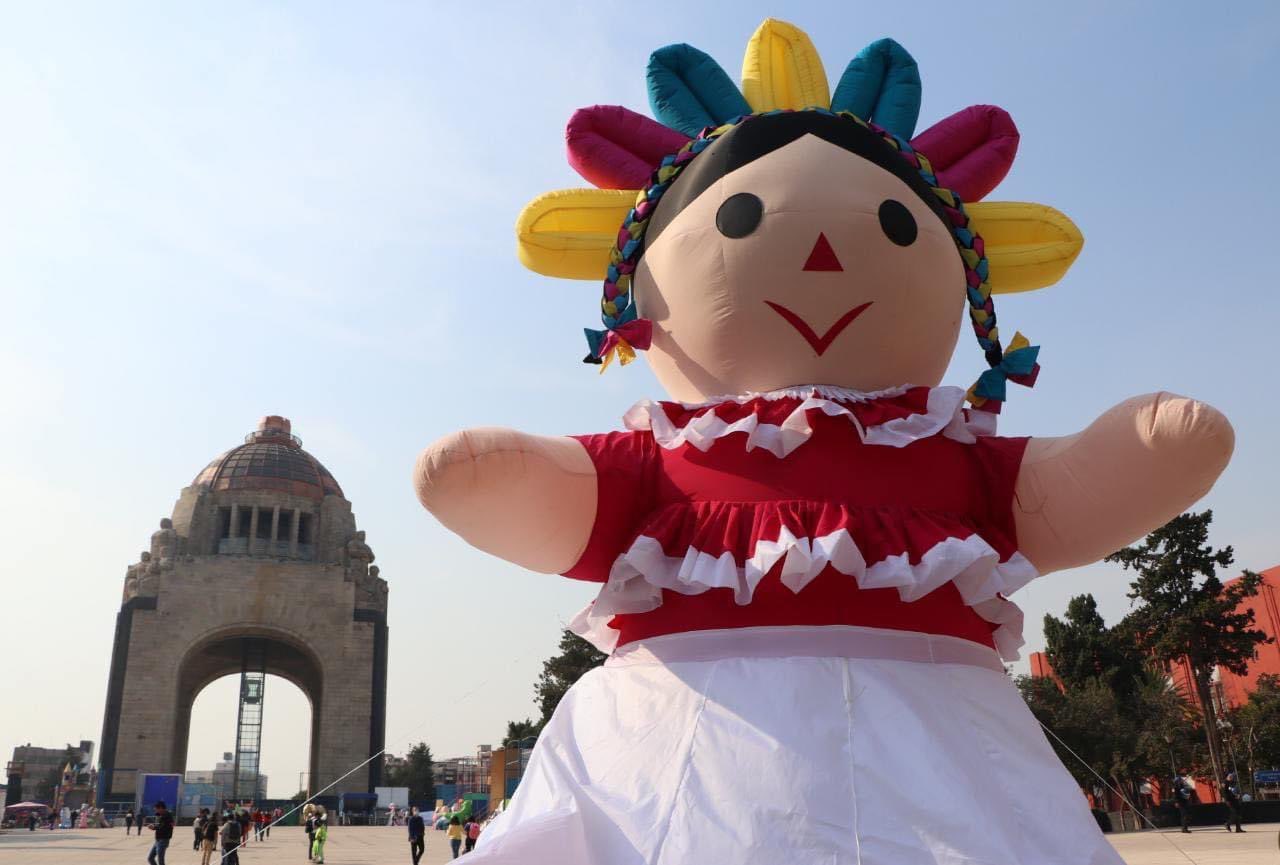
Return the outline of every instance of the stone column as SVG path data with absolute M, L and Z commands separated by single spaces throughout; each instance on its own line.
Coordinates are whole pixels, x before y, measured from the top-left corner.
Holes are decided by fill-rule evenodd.
M 253 552 L 253 546 L 256 539 L 257 528 L 259 519 L 259 506 L 252 506 L 250 526 L 248 538 L 248 552 L 251 556 Z
M 289 556 L 295 559 L 298 555 L 298 547 L 300 532 L 300 522 L 301 512 L 300 508 L 294 508 L 291 528 L 291 532 Z
M 239 510 L 238 504 L 234 504 L 231 506 L 230 517 L 230 525 L 229 538 L 237 538 L 238 534 Z
M 277 505 L 273 507 L 271 527 L 271 539 L 272 549 L 274 552 L 274 546 L 278 538 L 280 507 Z

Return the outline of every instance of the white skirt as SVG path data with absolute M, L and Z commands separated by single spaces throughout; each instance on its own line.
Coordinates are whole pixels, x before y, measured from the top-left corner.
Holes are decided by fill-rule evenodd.
M 567 693 L 540 738 L 514 799 L 483 833 L 470 865 L 948 865 L 1124 865 L 1101 833 L 1076 782 L 1066 772 L 992 650 L 963 640 L 849 626 L 845 628 L 757 628 L 670 635 L 623 647 L 605 666 L 589 672 Z

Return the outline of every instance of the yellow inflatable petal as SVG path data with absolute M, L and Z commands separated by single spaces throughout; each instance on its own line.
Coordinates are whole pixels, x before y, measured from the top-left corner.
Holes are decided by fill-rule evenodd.
M 830 108 L 830 90 L 822 62 L 807 34 L 791 24 L 774 19 L 766 19 L 751 37 L 744 57 L 742 75 L 743 93 L 754 112 L 762 112 L 777 109 L 800 109 L 810 107 Z
M 634 204 L 639 192 L 631 190 L 571 189 L 548 192 L 531 201 L 519 215 L 516 226 L 518 258 L 526 267 L 538 273 L 561 278 L 603 280 L 623 221 Z
M 989 265 L 989 284 L 993 293 L 1006 294 L 1033 290 L 1049 286 L 1061 279 L 1081 251 L 1084 241 L 1081 232 L 1066 215 L 1051 207 L 1032 203 L 1008 202 L 983 202 L 965 205 L 971 229 L 983 238 Z

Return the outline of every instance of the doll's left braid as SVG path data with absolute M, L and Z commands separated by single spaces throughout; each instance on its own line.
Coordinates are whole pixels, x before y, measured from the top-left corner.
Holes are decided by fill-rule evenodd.
M 876 133 L 915 168 L 937 198 L 948 220 L 964 265 L 969 316 L 978 342 L 990 367 L 968 391 L 967 398 L 975 407 L 998 414 L 1006 396 L 1005 382 L 1009 380 L 1031 387 L 1039 373 L 1038 346 L 1031 346 L 1023 335 L 1017 332 L 1007 350 L 1002 349 L 989 279 L 989 266 L 983 239 L 969 228 L 969 218 L 957 193 L 940 185 L 927 157 L 912 148 L 909 142 L 848 112 L 838 112 L 843 116 Z

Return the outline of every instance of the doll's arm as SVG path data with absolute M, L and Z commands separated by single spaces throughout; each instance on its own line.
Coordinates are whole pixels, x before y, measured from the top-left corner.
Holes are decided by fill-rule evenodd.
M 476 547 L 536 572 L 560 573 L 573 567 L 587 544 L 596 514 L 596 471 L 586 449 L 573 438 L 531 435 L 503 428 L 481 428 L 456 432 L 433 443 L 420 455 L 413 474 L 418 499 L 440 522 Z
M 1225 416 L 1207 404 L 1167 393 L 1134 397 L 1107 411 L 1082 432 L 1059 438 L 1032 438 L 1028 443 L 1017 480 L 1014 511 L 1019 548 L 1041 573 L 1092 563 L 1161 526 L 1207 493 L 1227 464 L 1234 446 L 1234 433 Z

